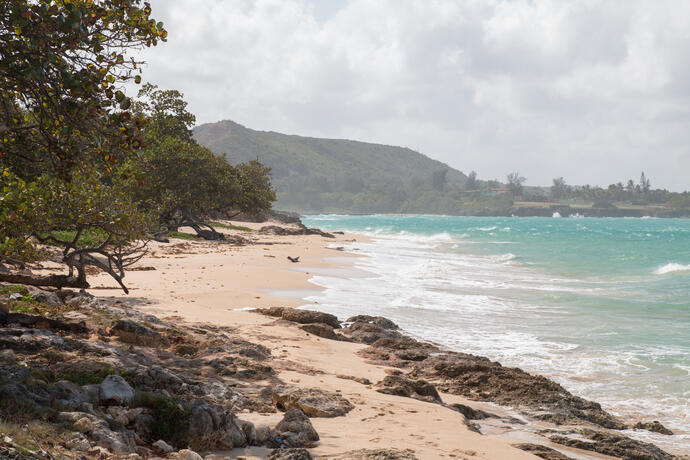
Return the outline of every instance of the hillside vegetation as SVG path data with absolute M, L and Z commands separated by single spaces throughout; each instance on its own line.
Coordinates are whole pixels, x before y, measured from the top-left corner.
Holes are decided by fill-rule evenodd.
M 305 212 L 418 212 L 448 212 L 457 207 L 456 199 L 449 195 L 452 191 L 462 189 L 468 178 L 461 172 L 410 149 L 348 140 L 315 138 L 252 130 L 230 120 L 198 126 L 194 130 L 194 136 L 198 143 L 207 147 L 217 154 L 225 153 L 228 161 L 233 164 L 257 159 L 271 168 L 272 180 L 278 194 L 277 208 Z

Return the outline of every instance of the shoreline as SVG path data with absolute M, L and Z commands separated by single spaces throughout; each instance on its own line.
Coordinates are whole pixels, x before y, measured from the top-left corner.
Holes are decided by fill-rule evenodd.
M 319 269 L 343 274 L 358 255 L 328 248 L 355 240 L 364 241 L 364 235 L 342 234 L 332 239 L 319 236 L 273 236 L 233 232 L 228 233 L 253 239 L 253 243 L 244 246 L 176 240 L 169 244 L 154 244 L 151 251 L 125 279 L 132 292 L 129 296 L 109 291 L 113 281 L 104 276 L 95 276 L 91 292 L 104 302 L 130 309 L 134 318 L 152 314 L 182 330 L 221 329 L 270 350 L 269 364 L 274 373 L 268 389 L 280 385 L 301 391 L 312 389 L 345 398 L 354 406 L 346 415 L 330 418 L 316 417 L 310 419 L 322 440 L 309 450 L 315 458 L 369 458 L 337 456 L 354 449 L 412 450 L 411 457 L 384 457 L 431 459 L 441 458 L 488 459 L 498 458 L 517 459 L 538 457 L 513 445 L 527 443 L 541 458 L 601 459 L 614 457 L 582 449 L 582 445 L 563 446 L 538 433 L 559 428 L 557 424 L 526 419 L 520 411 L 473 398 L 439 387 L 439 401 L 425 397 L 404 397 L 382 383 L 415 371 L 416 357 L 411 361 L 399 357 L 396 351 L 372 348 L 370 344 L 331 340 L 303 330 L 301 324 L 248 311 L 260 308 L 306 306 L 304 301 L 278 296 L 290 290 L 315 292 L 323 288 L 309 281 Z M 271 398 L 268 406 L 263 402 L 263 409 L 238 409 L 236 416 L 257 426 L 270 426 L 280 420 L 282 413 L 268 410 Z M 269 451 L 266 447 L 247 447 L 225 452 L 217 450 L 206 459 L 238 458 L 253 459 L 266 458 Z M 240 381 L 232 385 L 251 398 L 265 398 L 262 381 Z M 207 378 L 223 379 L 222 375 L 206 367 L 191 370 Z M 428 345 L 404 337 L 398 340 L 417 348 L 428 355 Z M 287 262 L 288 255 L 301 257 L 298 265 Z M 544 452 L 535 451 L 536 444 L 546 447 Z M 264 224 L 247 224 L 256 230 Z M 555 451 L 565 453 L 566 457 L 557 457 Z M 309 303 L 309 307 L 318 310 L 318 304 Z M 391 356 L 382 362 L 382 353 Z M 476 414 L 490 413 L 485 419 Z M 414 379 L 430 377 L 419 374 Z

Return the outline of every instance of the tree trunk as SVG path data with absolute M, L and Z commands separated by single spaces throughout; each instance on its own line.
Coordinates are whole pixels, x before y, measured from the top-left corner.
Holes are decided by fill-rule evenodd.
M 90 287 L 89 283 L 83 278 L 81 279 L 73 276 L 59 275 L 41 276 L 23 275 L 7 273 L 0 273 L 0 281 L 4 282 L 37 286 L 44 286 L 60 288 L 69 287 L 74 288 L 85 289 Z

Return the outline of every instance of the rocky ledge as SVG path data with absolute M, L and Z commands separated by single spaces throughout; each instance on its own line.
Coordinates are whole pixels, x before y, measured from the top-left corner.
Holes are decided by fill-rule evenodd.
M 620 431 L 633 429 L 650 431 L 667 435 L 673 434 L 658 421 L 637 423 L 633 426 L 604 410 L 598 403 L 573 395 L 557 383 L 543 376 L 528 373 L 518 368 L 503 366 L 484 357 L 445 350 L 437 345 L 420 341 L 404 334 L 396 324 L 386 318 L 366 315 L 355 316 L 342 323 L 336 323 L 330 315 L 317 311 L 282 308 L 257 311 L 263 314 L 293 321 L 303 325 L 318 324 L 313 330 L 301 325 L 303 330 L 327 339 L 352 341 L 369 345 L 360 354 L 372 363 L 398 368 L 373 386 L 379 392 L 417 399 L 443 405 L 464 415 L 470 429 L 480 432 L 479 420 L 502 419 L 495 415 L 458 404 L 445 405 L 439 392 L 462 396 L 475 401 L 489 402 L 516 409 L 525 419 L 549 423 L 554 428 L 538 432 L 545 444 L 552 443 L 626 459 L 664 460 L 681 458 L 668 453 L 653 444 L 633 439 Z M 536 444 L 519 444 L 515 446 L 529 451 L 542 458 L 561 459 L 569 457 L 547 446 Z M 503 425 L 524 425 L 526 421 L 514 419 L 503 419 Z M 330 321 L 323 321 L 325 314 Z

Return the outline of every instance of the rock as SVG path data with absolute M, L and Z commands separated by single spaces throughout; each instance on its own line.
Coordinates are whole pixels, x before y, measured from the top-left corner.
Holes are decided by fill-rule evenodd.
M 283 448 L 281 449 L 275 449 L 268 455 L 267 460 L 312 460 L 313 458 L 309 452 L 309 451 L 303 448 Z
M 640 422 L 636 423 L 633 427 L 635 429 L 641 429 L 666 435 L 673 435 L 674 433 L 661 424 L 659 421 L 654 421 L 652 422 L 644 422 L 646 423 Z
M 87 417 L 83 417 L 74 422 L 73 429 L 80 433 L 88 433 L 92 432 L 95 428 L 94 423 Z
M 517 448 L 531 453 L 540 458 L 547 460 L 576 460 L 571 457 L 569 457 L 554 449 L 546 446 L 536 444 L 526 443 L 519 444 L 513 444 L 513 446 Z
M 321 323 L 316 323 L 312 324 L 307 324 L 299 327 L 304 331 L 316 336 L 332 340 L 341 341 L 351 341 L 350 339 L 342 335 L 335 332 L 333 327 L 329 325 Z
M 143 439 L 150 439 L 152 435 L 155 421 L 153 417 L 150 414 L 142 413 L 135 417 L 133 427 L 134 431 Z
M 425 380 L 414 380 L 398 375 L 388 375 L 380 382 L 376 384 L 376 392 L 406 397 L 434 403 L 442 403 L 441 399 L 435 387 Z
M 163 440 L 158 440 L 152 444 L 153 450 L 157 453 L 165 455 L 174 452 L 175 449 Z
M 360 449 L 336 455 L 325 457 L 330 460 L 419 460 L 411 449 L 399 450 L 401 449 Z
M 370 385 L 373 383 L 368 379 L 366 378 L 347 375 L 341 374 L 337 374 L 336 377 L 342 379 L 348 380 L 352 380 L 364 385 Z
M 296 322 L 301 324 L 322 323 L 337 329 L 341 327 L 337 317 L 334 315 L 317 311 L 309 310 L 303 310 L 291 308 L 283 308 L 281 317 L 285 320 Z
M 335 236 L 331 234 L 318 229 L 309 228 L 299 223 L 299 228 L 290 228 L 273 225 L 264 226 L 259 229 L 258 233 L 264 235 L 275 235 L 279 236 L 296 235 L 318 235 L 329 238 L 335 238 Z
M 274 440 L 278 436 L 278 432 L 272 428 L 265 426 L 256 427 L 255 434 L 255 445 L 263 446 Z
M 74 432 L 71 437 L 66 442 L 66 446 L 70 449 L 75 451 L 86 452 L 91 448 L 91 446 L 88 440 L 82 433 L 78 432 Z
M 88 316 L 78 311 L 70 311 L 68 312 L 67 312 L 62 315 L 64 319 L 72 321 L 86 321 L 88 318 Z
M 400 333 L 393 329 L 388 328 L 384 328 L 378 325 L 365 321 L 357 321 L 343 329 L 343 333 L 350 337 L 353 341 L 367 344 L 371 344 L 382 338 L 394 338 L 398 339 L 404 337 Z
M 335 417 L 344 415 L 354 408 L 350 402 L 339 394 L 323 390 L 282 386 L 273 389 L 272 400 L 274 404 L 278 409 L 286 411 L 293 408 L 299 409 L 310 417 Z
M 58 402 L 64 406 L 73 409 L 77 409 L 84 403 L 89 401 L 89 397 L 82 389 L 82 388 L 72 382 L 64 380 L 61 380 L 54 385 L 53 389 Z
M 184 449 L 172 454 L 169 458 L 176 460 L 204 460 L 199 454 L 192 450 L 188 449 Z
M 247 445 L 257 445 L 257 431 L 253 423 L 245 420 L 236 419 L 236 424 L 244 435 Z
M 119 319 L 111 329 L 113 335 L 117 336 L 122 342 L 151 347 L 165 347 L 169 346 L 169 341 L 159 333 L 148 327 L 127 319 Z
M 134 399 L 135 393 L 132 387 L 119 375 L 108 375 L 100 385 L 99 393 L 101 402 L 113 404 L 118 404 L 122 405 L 130 403 Z
M 453 409 L 461 413 L 468 420 L 480 420 L 488 418 L 497 418 L 497 416 L 493 414 L 477 409 L 474 409 L 469 406 L 457 403 L 456 403 L 449 406 Z
M 5 314 L 9 313 L 10 306 L 8 301 L 2 298 L 0 298 L 0 314 L 4 313 Z
M 189 425 L 186 440 L 190 448 L 201 451 L 224 449 L 230 450 L 235 447 L 243 447 L 247 445 L 247 440 L 244 433 L 237 423 L 235 417 L 230 410 L 210 405 L 197 400 L 190 407 Z
M 346 322 L 350 323 L 354 323 L 356 322 L 372 324 L 379 327 L 383 329 L 390 329 L 395 330 L 399 329 L 398 325 L 392 321 L 384 317 L 379 316 L 361 315 L 357 315 L 347 319 Z
M 94 446 L 94 447 L 88 450 L 88 454 L 94 459 L 107 459 L 111 457 L 110 452 L 106 449 L 100 446 Z
M 572 437 L 565 434 L 561 434 L 550 436 L 549 440 L 555 443 L 580 449 L 592 451 L 606 455 L 628 459 L 661 460 L 671 460 L 675 458 L 673 455 L 667 453 L 653 444 L 631 439 L 621 434 L 608 431 L 597 431 L 586 428 L 582 428 L 576 430 Z
M 319 440 L 319 436 L 306 415 L 299 409 L 289 409 L 285 414 L 284 418 L 276 425 L 275 430 L 279 433 L 281 437 L 275 440 L 279 446 L 284 445 L 288 447 L 303 447 Z
M 44 290 L 38 288 L 32 287 L 27 287 L 29 293 L 33 298 L 35 300 L 39 302 L 46 303 L 52 306 L 57 306 L 62 304 L 61 300 L 55 292 Z

